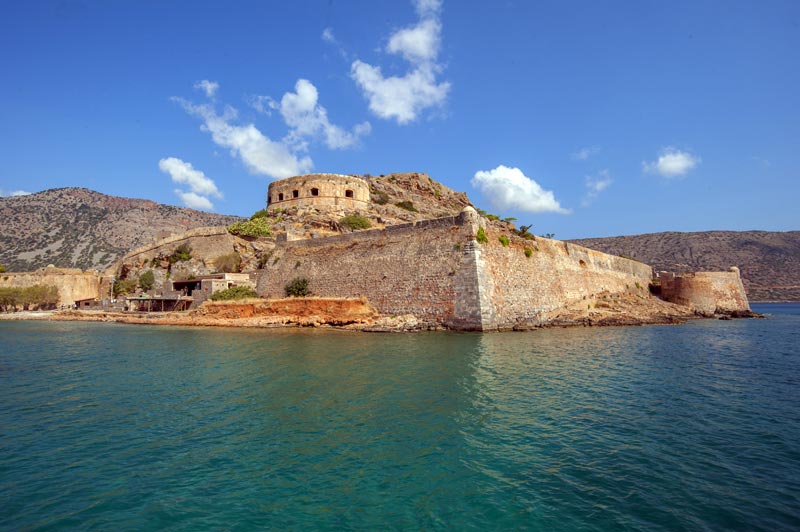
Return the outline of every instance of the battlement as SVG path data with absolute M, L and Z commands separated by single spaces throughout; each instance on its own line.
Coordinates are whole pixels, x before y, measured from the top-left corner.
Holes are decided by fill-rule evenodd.
M 352 209 L 362 209 L 366 208 L 370 200 L 369 186 L 363 178 L 351 175 L 329 174 L 308 174 L 275 181 L 269 184 L 267 198 L 267 210 L 271 212 L 277 209 L 286 209 L 292 207 L 306 207 Z

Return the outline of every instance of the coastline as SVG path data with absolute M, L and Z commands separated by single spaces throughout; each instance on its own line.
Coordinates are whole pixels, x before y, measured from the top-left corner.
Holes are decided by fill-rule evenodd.
M 371 332 L 404 332 L 450 330 L 443 325 L 422 320 L 413 315 L 381 316 L 363 299 L 311 298 L 289 298 L 273 300 L 256 299 L 220 302 L 209 302 L 194 310 L 179 312 L 115 312 L 99 310 L 77 310 L 23 311 L 0 314 L 0 320 L 85 321 L 151 325 L 258 328 L 288 328 L 309 327 Z M 541 315 L 536 322 L 520 323 L 504 330 L 532 330 L 544 328 L 628 326 L 666 324 L 681 324 L 690 320 L 708 318 L 729 319 L 733 317 L 758 317 L 756 313 L 740 315 L 704 315 L 687 308 L 650 297 L 605 294 L 595 298 L 580 301 Z

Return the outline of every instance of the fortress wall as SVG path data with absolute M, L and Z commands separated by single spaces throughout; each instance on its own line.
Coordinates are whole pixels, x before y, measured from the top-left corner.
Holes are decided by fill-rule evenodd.
M 676 275 L 672 273 L 662 272 L 658 275 L 661 282 L 661 297 L 668 301 L 693 308 L 697 311 L 706 314 L 738 312 L 750 310 L 744 287 L 741 280 L 738 268 L 733 267 L 729 272 L 697 272 L 693 274 Z
M 463 224 L 460 217 L 449 217 L 317 239 L 295 240 L 279 242 L 260 277 L 257 290 L 263 297 L 276 298 L 285 296 L 284 287 L 296 277 L 306 277 L 309 281 L 309 288 L 313 296 L 334 297 L 352 297 L 365 296 L 376 310 L 385 315 L 399 315 L 412 313 L 421 318 L 443 323 L 452 322 L 455 316 L 455 302 L 460 289 L 459 282 L 469 282 L 469 276 L 464 277 L 459 274 L 465 259 L 462 251 L 456 248 L 456 243 L 469 241 L 469 228 Z
M 52 268 L 43 268 L 34 272 L 11 272 L 0 274 L 0 287 L 7 288 L 23 288 L 35 285 L 44 285 L 55 286 L 59 293 L 59 305 L 72 305 L 76 300 L 96 298 L 100 299 L 101 275 L 96 272 L 86 272 L 81 270 Z M 109 292 L 105 291 L 106 297 Z
M 210 257 L 218 256 L 233 251 L 235 237 L 228 232 L 226 226 L 215 226 L 194 229 L 167 237 L 144 246 L 139 247 L 126 254 L 117 264 L 140 264 L 150 260 L 160 254 L 169 255 L 181 244 L 186 243 L 196 252 L 197 256 Z
M 545 313 L 605 291 L 615 293 L 630 291 L 641 291 L 643 295 L 649 295 L 648 286 L 652 277 L 652 270 L 650 266 L 632 260 L 610 255 L 565 242 L 541 238 L 525 240 L 515 236 L 510 237 L 509 247 L 503 246 L 498 240 L 499 235 L 490 230 L 486 232 L 490 242 L 480 245 L 480 261 L 483 271 L 479 273 L 490 308 L 485 312 L 484 329 L 537 325 Z M 531 256 L 527 257 L 524 252 L 525 246 L 532 250 Z

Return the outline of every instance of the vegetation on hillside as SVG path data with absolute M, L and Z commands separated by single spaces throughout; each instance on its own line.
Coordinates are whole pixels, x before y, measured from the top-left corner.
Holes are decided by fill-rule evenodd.
M 367 229 L 371 228 L 371 224 L 369 220 L 363 216 L 357 215 L 348 215 L 340 218 L 339 223 L 341 225 L 349 228 L 352 230 L 360 230 Z
M 235 286 L 224 290 L 218 291 L 211 295 L 210 298 L 213 301 L 220 301 L 253 298 L 257 298 L 258 295 L 254 289 L 244 286 Z
M 231 225 L 227 228 L 228 232 L 234 235 L 249 237 L 269 237 L 273 236 L 272 229 L 269 220 L 266 216 L 258 216 L 246 221 L 238 222 Z

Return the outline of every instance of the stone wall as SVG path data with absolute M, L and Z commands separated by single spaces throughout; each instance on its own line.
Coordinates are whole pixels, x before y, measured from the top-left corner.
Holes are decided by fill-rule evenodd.
M 32 272 L 9 272 L 0 274 L 0 287 L 23 288 L 35 285 L 43 285 L 54 286 L 58 289 L 59 297 L 58 305 L 72 305 L 78 300 L 95 298 L 102 299 L 101 294 L 109 298 L 109 290 L 101 292 L 101 282 L 104 288 L 109 287 L 107 278 L 103 284 L 104 277 L 97 271 L 84 271 L 76 269 L 65 269 L 49 267 Z
M 293 278 L 307 278 L 312 295 L 331 297 L 364 297 L 383 315 L 413 314 L 423 319 L 460 330 L 490 330 L 537 325 L 543 313 L 598 293 L 637 290 L 646 295 L 651 276 L 650 267 L 632 260 L 611 256 L 574 245 L 548 239 L 524 240 L 514 236 L 506 248 L 489 228 L 489 243 L 479 244 L 474 240 L 481 220 L 473 208 L 467 208 L 460 215 L 325 238 L 301 240 L 280 240 L 260 277 L 257 290 L 261 296 L 272 298 L 285 296 L 284 288 Z M 531 257 L 525 255 L 525 247 L 531 248 Z
M 661 296 L 665 300 L 678 304 L 691 307 L 698 312 L 705 314 L 744 312 L 750 309 L 738 268 L 732 267 L 728 272 L 697 272 L 693 274 L 684 274 L 678 275 L 668 272 L 660 272 Z
M 487 227 L 486 232 L 489 241 L 477 249 L 478 274 L 488 307 L 484 312 L 482 329 L 495 329 L 532 326 L 541 323 L 543 314 L 600 293 L 640 292 L 644 296 L 649 296 L 648 286 L 652 278 L 652 267 L 636 261 L 599 252 L 565 242 L 543 238 L 528 240 L 512 235 L 498 233 Z M 498 239 L 502 236 L 508 239 L 508 245 L 503 245 Z
M 369 186 L 365 180 L 359 177 L 334 174 L 309 174 L 276 181 L 269 184 L 267 199 L 267 207 L 269 211 L 282 208 L 313 206 L 318 207 L 334 207 L 344 209 L 363 209 L 369 204 L 370 198 Z
M 363 231 L 337 236 L 315 239 L 280 241 L 262 272 L 257 289 L 260 295 L 272 298 L 285 296 L 284 287 L 296 277 L 308 278 L 311 295 L 327 297 L 366 297 L 371 305 L 383 315 L 413 314 L 420 318 L 441 323 L 450 323 L 455 317 L 455 303 L 464 255 L 454 244 L 468 241 L 470 237 L 468 228 L 460 217 L 456 216 Z
M 236 238 L 228 232 L 226 226 L 215 226 L 198 228 L 170 236 L 133 250 L 125 255 L 118 263 L 113 266 L 112 270 L 118 269 L 121 264 L 143 264 L 160 255 L 170 255 L 180 244 L 187 244 L 193 249 L 193 255 L 210 258 L 234 251 Z

